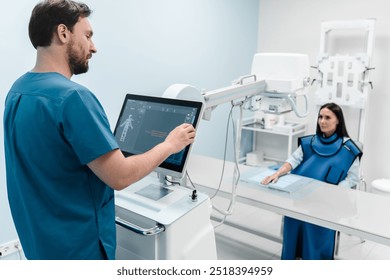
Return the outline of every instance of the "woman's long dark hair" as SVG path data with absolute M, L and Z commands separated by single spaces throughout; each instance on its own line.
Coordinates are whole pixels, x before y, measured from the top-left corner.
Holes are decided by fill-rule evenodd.
M 333 112 L 336 116 L 339 122 L 336 128 L 336 132 L 339 136 L 344 137 L 349 137 L 345 123 L 343 112 L 340 106 L 334 103 L 327 103 L 323 105 L 322 105 L 319 110 L 317 120 L 317 126 L 316 131 L 317 135 L 322 133 L 320 127 L 318 123 L 320 112 L 323 108 L 326 108 Z

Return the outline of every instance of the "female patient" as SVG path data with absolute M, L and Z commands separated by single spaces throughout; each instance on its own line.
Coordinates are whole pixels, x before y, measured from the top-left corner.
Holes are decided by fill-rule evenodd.
M 279 177 L 289 172 L 327 182 L 336 185 L 347 187 L 352 187 L 357 185 L 359 181 L 358 171 L 359 167 L 359 163 L 362 153 L 355 143 L 349 137 L 345 124 L 342 110 L 336 103 L 328 103 L 321 106 L 318 115 L 316 134 L 302 137 L 298 141 L 299 147 L 275 173 L 267 177 L 261 182 L 262 184 L 275 183 Z M 328 260 L 333 259 L 333 254 L 335 242 L 335 231 L 322 227 L 285 216 L 284 223 L 282 259 L 315 259 Z

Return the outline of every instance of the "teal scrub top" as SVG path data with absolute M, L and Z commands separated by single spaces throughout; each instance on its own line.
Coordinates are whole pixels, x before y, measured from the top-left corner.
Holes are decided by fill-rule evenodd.
M 16 81 L 7 95 L 4 114 L 4 138 L 8 198 L 14 223 L 27 259 L 114 259 L 116 245 L 114 191 L 103 182 L 88 168 L 87 163 L 119 147 L 110 128 L 105 112 L 96 97 L 86 88 L 57 73 L 36 73 L 28 72 Z

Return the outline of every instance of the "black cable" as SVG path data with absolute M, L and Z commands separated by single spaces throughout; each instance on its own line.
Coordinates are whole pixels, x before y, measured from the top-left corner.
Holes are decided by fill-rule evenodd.
M 169 180 L 167 176 L 164 177 L 165 181 L 166 181 L 171 184 L 174 185 L 180 185 L 180 183 L 178 182 L 176 182 Z
M 187 171 L 186 170 L 186 175 L 190 183 L 194 190 L 196 190 L 196 186 L 195 185 L 192 181 Z

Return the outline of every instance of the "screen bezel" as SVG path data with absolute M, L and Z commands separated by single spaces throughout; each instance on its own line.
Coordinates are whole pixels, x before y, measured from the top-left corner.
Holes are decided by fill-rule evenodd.
M 115 128 L 114 133 L 115 137 L 123 115 L 128 100 L 133 100 L 140 101 L 151 102 L 159 104 L 163 104 L 181 106 L 192 108 L 196 108 L 197 110 L 194 120 L 193 125 L 195 129 L 197 128 L 201 115 L 203 112 L 203 102 L 197 101 L 170 98 L 147 95 L 132 94 L 128 93 L 125 97 L 121 109 Z M 177 178 L 181 178 L 185 175 L 185 170 L 188 159 L 192 145 L 189 145 L 184 148 L 183 158 L 180 165 L 173 164 L 166 161 L 162 162 L 155 170 L 157 172 L 163 175 L 170 176 Z M 132 153 L 121 149 L 121 151 L 125 157 L 136 155 L 136 153 Z

